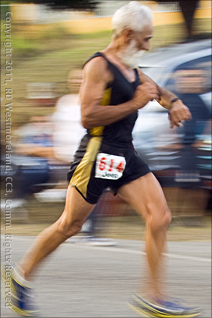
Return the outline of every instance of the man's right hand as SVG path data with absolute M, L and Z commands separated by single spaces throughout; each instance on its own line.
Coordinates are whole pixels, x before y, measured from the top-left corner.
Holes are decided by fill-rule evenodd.
M 135 104 L 137 109 L 139 109 L 145 106 L 149 101 L 153 101 L 155 99 L 160 99 L 160 95 L 156 85 L 153 84 L 148 82 L 144 82 L 144 83 L 138 86 L 136 90 L 134 95 L 133 100 Z

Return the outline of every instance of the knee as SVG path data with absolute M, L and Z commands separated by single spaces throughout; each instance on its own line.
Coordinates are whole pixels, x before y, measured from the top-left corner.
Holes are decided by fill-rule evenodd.
M 57 229 L 58 233 L 59 232 L 67 238 L 71 237 L 75 235 L 80 232 L 83 223 L 81 221 L 77 220 L 72 221 L 68 221 L 65 219 L 61 219 L 63 220 L 58 220 Z
M 170 210 L 167 208 L 164 214 L 164 226 L 168 228 L 171 222 L 172 218 Z
M 148 224 L 153 232 L 163 231 L 167 231 L 172 219 L 170 210 L 168 208 L 164 208 L 164 210 L 160 212 L 158 210 L 158 213 L 150 216 L 148 221 L 147 222 L 147 226 Z

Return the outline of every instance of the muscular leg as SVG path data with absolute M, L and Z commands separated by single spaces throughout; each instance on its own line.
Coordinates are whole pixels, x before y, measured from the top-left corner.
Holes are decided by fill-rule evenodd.
M 169 210 L 161 187 L 157 180 L 152 173 L 148 173 L 148 174 L 121 187 L 118 192 L 120 196 L 136 210 L 144 219 L 146 223 L 146 251 L 150 274 L 149 286 L 145 287 L 144 295 L 149 293 L 156 297 L 161 297 L 163 293 L 161 285 L 164 269 L 162 265 L 163 261 L 163 257 L 162 253 L 164 252 L 166 240 L 166 235 L 168 227 L 171 221 L 171 215 Z
M 18 265 L 18 269 L 25 279 L 28 279 L 30 275 L 37 265 L 48 255 L 52 252 L 62 243 L 68 238 L 78 233 L 90 212 L 92 211 L 94 205 L 87 203 L 74 187 L 69 186 L 67 191 L 66 202 L 64 211 L 59 219 L 53 224 L 40 233 L 32 246 Z

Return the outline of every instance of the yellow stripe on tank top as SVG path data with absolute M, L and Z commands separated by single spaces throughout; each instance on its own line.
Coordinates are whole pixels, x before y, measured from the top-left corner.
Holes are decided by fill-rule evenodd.
M 102 138 L 100 137 L 92 137 L 89 142 L 87 148 L 87 149 L 80 163 L 77 167 L 70 181 L 70 185 L 75 186 L 81 194 L 85 197 L 86 197 L 87 190 L 87 186 L 90 179 L 91 171 L 99 149 L 101 144 Z
M 105 90 L 104 93 L 102 100 L 100 104 L 101 105 L 103 106 L 110 105 L 111 95 L 111 88 L 109 88 Z M 95 127 L 89 130 L 90 135 L 93 136 L 102 136 L 103 130 L 104 130 L 104 126 L 98 126 L 100 127 Z

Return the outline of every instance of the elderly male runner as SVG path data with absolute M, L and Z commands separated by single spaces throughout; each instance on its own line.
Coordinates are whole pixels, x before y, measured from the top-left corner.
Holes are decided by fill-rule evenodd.
M 32 291 L 29 277 L 40 262 L 68 238 L 78 233 L 86 219 L 96 204 L 104 189 L 109 187 L 136 210 L 144 219 L 146 223 L 146 247 L 147 261 L 150 271 L 148 286 L 144 286 L 133 297 L 133 307 L 145 316 L 160 317 L 193 317 L 198 315 L 198 311 L 193 308 L 186 308 L 170 300 L 162 288 L 161 282 L 164 282 L 162 263 L 163 259 L 162 254 L 165 248 L 167 230 L 171 220 L 171 215 L 162 190 L 158 182 L 147 166 L 134 150 L 132 142 L 132 132 L 137 116 L 138 110 L 154 99 L 158 100 L 162 106 L 169 109 L 169 116 L 171 127 L 180 126 L 182 121 L 190 119 L 190 113 L 187 107 L 173 94 L 160 87 L 137 68 L 138 62 L 142 53 L 149 50 L 153 31 L 151 11 L 145 6 L 133 1 L 117 10 L 113 17 L 113 33 L 112 40 L 108 47 L 92 56 L 86 63 L 83 70 L 83 81 L 80 92 L 82 125 L 87 129 L 87 133 L 83 138 L 72 163 L 68 174 L 69 182 L 65 207 L 64 211 L 59 219 L 39 235 L 30 249 L 16 267 L 13 267 L 11 275 L 13 287 L 12 292 L 11 309 L 23 315 L 34 315 Z

